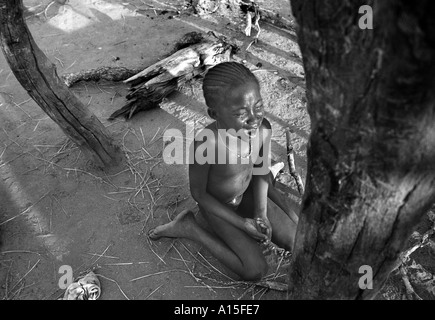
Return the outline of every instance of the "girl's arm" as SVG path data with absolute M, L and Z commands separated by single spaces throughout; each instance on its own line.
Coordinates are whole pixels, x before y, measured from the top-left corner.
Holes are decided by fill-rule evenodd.
M 272 182 L 273 177 L 268 169 L 266 173 L 253 176 L 255 209 L 254 216 L 267 221 L 267 197 L 271 200 L 286 213 L 293 222 L 297 225 L 298 223 L 298 217 L 293 209 L 291 209 L 282 197 L 284 197 L 273 187 Z M 261 164 L 269 168 L 270 162 L 268 157 L 272 133 L 270 123 L 264 118 L 263 124 L 266 132 L 264 135 L 263 144 L 261 147 L 260 151 L 263 161 L 267 161 L 267 164 Z M 262 165 L 258 164 L 256 166 Z
M 263 160 L 259 163 L 257 162 L 254 166 L 252 181 L 253 185 L 254 209 L 254 217 L 261 219 L 262 221 L 266 223 L 266 229 L 264 232 L 270 240 L 272 230 L 267 217 L 267 202 L 269 183 L 268 181 L 270 172 L 269 167 L 269 155 L 271 138 L 272 132 L 270 123 L 265 118 L 260 128 L 261 132 L 258 133 L 261 140 L 261 145 L 258 159 Z M 262 167 L 262 170 L 255 170 L 261 167 Z

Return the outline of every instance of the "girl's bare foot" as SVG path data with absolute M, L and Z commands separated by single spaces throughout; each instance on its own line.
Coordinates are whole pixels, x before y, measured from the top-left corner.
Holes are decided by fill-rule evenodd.
M 148 232 L 148 236 L 151 240 L 155 241 L 163 237 L 179 238 L 192 236 L 191 235 L 196 224 L 192 211 L 188 210 L 184 210 L 176 216 L 174 220 L 166 224 L 161 225 L 149 230 Z

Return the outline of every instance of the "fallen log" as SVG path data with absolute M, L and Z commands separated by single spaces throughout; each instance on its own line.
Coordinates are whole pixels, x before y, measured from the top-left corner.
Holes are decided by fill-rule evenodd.
M 128 120 L 138 112 L 151 109 L 157 107 L 162 100 L 190 80 L 196 77 L 204 75 L 207 70 L 212 67 L 221 62 L 230 61 L 232 54 L 238 50 L 236 46 L 221 38 L 211 40 L 211 36 L 207 39 L 200 33 L 192 32 L 184 36 L 175 46 L 176 51 L 169 56 L 144 69 L 140 68 L 131 69 L 122 67 L 104 67 L 83 71 L 76 73 L 63 75 L 62 77 L 67 85 L 70 86 L 79 81 L 98 81 L 102 79 L 112 81 L 122 81 L 131 84 L 130 92 L 126 97 L 128 101 L 126 105 L 121 108 L 110 115 L 109 120 L 112 120 L 120 116 L 124 116 Z
M 108 120 L 112 120 L 121 115 L 128 119 L 138 112 L 157 107 L 160 102 L 166 97 L 188 81 L 198 76 L 202 75 L 211 67 L 222 62 L 229 61 L 233 50 L 233 46 L 220 40 L 215 41 L 207 41 L 196 44 L 180 50 L 168 57 L 150 66 L 144 70 L 124 81 L 132 84 L 131 91 L 126 97 L 129 102 L 123 107 L 112 114 Z
M 71 73 L 65 74 L 61 76 L 66 85 L 70 87 L 74 84 L 81 81 L 94 81 L 105 80 L 117 82 L 118 81 L 122 81 L 131 77 L 136 74 L 142 70 L 142 68 L 137 68 L 131 69 L 123 67 L 100 67 L 98 68 L 81 71 L 77 73 Z
M 70 87 L 76 83 L 82 81 L 96 81 L 104 80 L 116 82 L 125 80 L 141 72 L 145 68 L 142 66 L 140 67 L 131 68 L 123 67 L 101 67 L 93 69 L 84 70 L 74 73 L 68 73 L 61 76 L 66 85 Z M 193 32 L 188 32 L 175 43 L 174 48 L 169 54 L 169 56 L 180 50 L 192 45 L 205 41 L 203 33 Z

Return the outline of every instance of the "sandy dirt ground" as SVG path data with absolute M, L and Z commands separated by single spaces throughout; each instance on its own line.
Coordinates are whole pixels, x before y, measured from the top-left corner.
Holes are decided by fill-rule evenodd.
M 177 128 L 187 135 L 193 126 L 197 130 L 210 122 L 206 112 L 200 81 L 193 81 L 165 100 L 160 108 L 140 113 L 129 120 L 106 121 L 109 115 L 124 105 L 128 88 L 125 84 L 102 81 L 75 84 L 71 90 L 103 123 L 127 156 L 128 162 L 115 172 L 104 172 L 93 165 L 29 96 L 14 77 L 4 57 L 0 56 L 0 297 L 4 299 L 59 299 L 64 291 L 59 286 L 59 268 L 64 265 L 71 266 L 75 277 L 91 269 L 100 276 L 103 299 L 286 299 L 286 292 L 268 288 L 268 284 L 285 284 L 288 262 L 274 255 L 267 257 L 270 265 L 268 277 L 258 283 L 238 281 L 204 249 L 187 240 L 163 240 L 151 243 L 146 236 L 146 231 L 152 227 L 170 221 L 183 209 L 197 210 L 188 190 L 187 165 L 167 165 L 162 158 L 164 130 Z M 38 45 L 57 67 L 59 75 L 104 66 L 146 67 L 166 56 L 180 37 L 190 31 L 205 32 L 212 30 L 229 37 L 243 49 L 233 58 L 246 64 L 259 78 L 266 107 L 266 116 L 273 125 L 273 158 L 285 162 L 285 127 L 291 130 L 291 141 L 295 151 L 296 168 L 304 179 L 306 174 L 306 150 L 310 129 L 310 121 L 306 109 L 304 75 L 301 57 L 294 33 L 263 23 L 260 41 L 246 49 L 252 38 L 244 35 L 241 22 L 217 15 L 199 17 L 184 1 L 124 0 L 70 0 L 64 6 L 50 1 L 24 0 L 27 25 Z M 300 201 L 295 184 L 288 174 L 282 174 L 280 184 L 289 197 L 289 204 L 297 207 Z M 381 295 L 381 299 L 401 299 L 404 289 L 399 278 L 389 284 Z M 421 263 L 433 273 L 434 248 L 426 245 Z M 286 0 L 275 1 L 271 10 L 278 10 L 284 18 L 292 19 Z M 431 226 L 427 218 L 421 229 L 422 233 Z M 435 297 L 422 291 L 425 299 Z

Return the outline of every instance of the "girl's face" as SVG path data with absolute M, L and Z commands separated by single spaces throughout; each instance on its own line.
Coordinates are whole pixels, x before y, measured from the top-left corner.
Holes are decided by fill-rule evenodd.
M 230 90 L 225 97 L 222 97 L 222 103 L 216 110 L 216 119 L 218 122 L 220 129 L 233 129 L 240 134 L 242 139 L 247 138 L 250 136 L 255 136 L 262 122 L 264 115 L 264 107 L 258 84 L 252 83 L 248 83 Z

